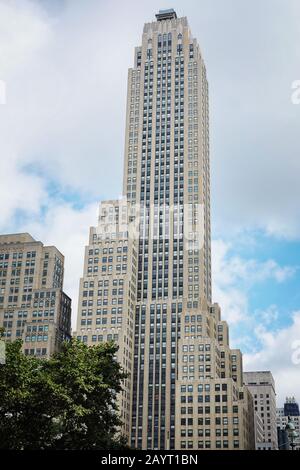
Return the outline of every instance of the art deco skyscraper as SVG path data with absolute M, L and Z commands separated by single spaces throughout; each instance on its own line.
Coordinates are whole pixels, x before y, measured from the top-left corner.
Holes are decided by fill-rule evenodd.
M 138 274 L 135 339 L 132 427 L 132 445 L 147 447 L 175 446 L 175 402 L 176 360 L 182 312 L 197 312 L 206 307 L 211 298 L 209 146 L 208 103 L 208 87 L 205 67 L 197 41 L 192 38 L 186 18 L 177 18 L 176 13 L 171 10 L 156 14 L 157 21 L 144 25 L 142 45 L 135 50 L 135 67 L 129 70 L 125 153 L 124 186 L 123 190 L 132 206 L 139 208 L 140 234 L 138 249 Z M 196 230 L 203 214 L 203 233 Z
M 253 419 L 250 394 L 242 385 L 241 352 L 229 350 L 227 324 L 221 321 L 219 307 L 211 301 L 210 186 L 208 86 L 205 66 L 198 43 L 192 36 L 186 18 L 178 18 L 174 10 L 163 10 L 156 15 L 156 21 L 145 24 L 141 46 L 135 49 L 134 67 L 129 70 L 128 84 L 123 192 L 123 202 L 112 201 L 101 205 L 99 227 L 91 229 L 90 244 L 87 248 L 84 277 L 81 282 L 77 332 L 78 338 L 88 342 L 116 334 L 116 339 L 122 338 L 118 359 L 124 364 L 125 343 L 128 360 L 125 367 L 129 375 L 123 395 L 120 399 L 121 414 L 125 421 L 125 431 L 132 447 L 156 449 L 193 448 L 251 448 L 253 444 Z M 123 266 L 118 249 L 125 244 L 128 254 Z M 121 229 L 120 218 L 124 208 L 126 200 L 125 220 L 130 225 L 125 229 Z M 101 286 L 106 282 L 106 295 L 101 288 L 96 299 L 95 285 Z M 124 287 L 119 296 L 117 291 L 118 279 L 122 279 Z M 114 304 L 122 304 L 118 322 Z M 105 325 L 103 328 L 103 309 L 98 305 L 105 305 Z M 114 228 L 108 228 L 113 221 L 117 222 Z

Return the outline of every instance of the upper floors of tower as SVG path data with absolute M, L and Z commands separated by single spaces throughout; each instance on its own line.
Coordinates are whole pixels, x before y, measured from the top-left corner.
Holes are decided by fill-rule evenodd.
M 186 17 L 177 17 L 176 12 L 172 9 L 168 10 L 161 10 L 156 16 L 156 21 L 145 23 L 142 36 L 142 45 L 135 48 L 135 57 L 134 68 L 140 68 L 143 62 L 158 58 L 158 56 L 171 53 L 174 56 L 186 56 L 187 59 L 201 59 L 202 57 L 200 48 L 197 40 L 193 37 Z

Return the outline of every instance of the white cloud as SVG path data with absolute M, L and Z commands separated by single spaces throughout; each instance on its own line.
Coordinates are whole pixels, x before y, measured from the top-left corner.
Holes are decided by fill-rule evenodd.
M 0 230 L 4 230 L 6 226 L 10 226 L 12 215 L 17 211 L 22 211 L 27 214 L 33 215 L 38 213 L 41 205 L 47 201 L 47 194 L 42 179 L 22 172 L 20 168 L 18 168 L 18 163 L 13 159 L 12 155 L 5 155 L 9 158 L 0 159 L 0 173 L 1 177 L 0 192 L 1 209 L 0 214 Z
M 249 316 L 249 311 L 248 300 L 250 289 L 254 286 L 264 282 L 268 280 L 272 280 L 277 283 L 282 283 L 294 275 L 297 269 L 296 267 L 288 266 L 281 266 L 272 259 L 261 261 L 254 259 L 245 259 L 234 254 L 234 243 L 229 243 L 219 239 L 212 242 L 212 268 L 213 290 L 213 300 L 220 304 L 224 317 L 230 324 L 237 323 L 243 320 L 247 320 Z
M 31 61 L 36 52 L 37 52 L 45 46 L 50 32 L 49 26 L 43 17 L 41 10 L 35 6 L 32 2 L 25 1 L 16 3 L 10 2 L 1 2 L 0 7 L 0 13 L 1 37 L 0 35 L 1 46 L 0 67 L 1 73 L 10 77 L 11 73 L 24 67 L 28 61 Z
M 27 231 L 33 235 L 35 239 L 41 240 L 44 244 L 55 245 L 62 253 L 65 257 L 65 274 L 64 291 L 72 298 L 72 325 L 74 330 L 76 324 L 79 287 L 79 280 L 83 273 L 84 249 L 88 243 L 89 237 L 89 227 L 95 225 L 97 221 L 98 204 L 91 204 L 81 210 L 74 209 L 71 205 L 62 203 L 61 205 L 50 207 L 43 222 L 39 220 L 28 223 L 24 226 L 22 230 Z
M 279 318 L 279 314 L 278 307 L 275 305 L 270 305 L 268 308 L 262 311 L 256 311 L 256 314 L 259 314 L 260 320 L 266 325 L 270 325 Z
M 259 326 L 256 330 L 256 334 L 262 345 L 260 351 L 253 354 L 244 354 L 244 366 L 246 371 L 257 370 L 271 370 L 276 382 L 277 401 L 278 405 L 282 405 L 286 396 L 290 396 L 295 395 L 300 401 L 300 363 L 295 360 L 295 355 L 298 347 L 298 357 L 300 357 L 300 312 L 298 311 L 293 314 L 291 325 L 273 332 L 267 331 L 265 327 Z
M 7 104 L 0 109 L 1 152 L 4 159 L 9 160 L 11 153 L 15 155 L 20 167 L 32 163 L 60 183 L 97 197 L 121 191 L 121 185 L 127 69 L 132 63 L 133 47 L 120 44 L 110 22 L 105 20 L 107 8 L 92 1 L 86 9 L 76 2 L 65 2 L 57 17 L 53 17 L 37 2 L 25 1 L 21 2 L 0 3 L 1 57 L 1 79 L 5 80 L 7 87 Z M 119 17 L 114 23 L 114 28 L 118 28 L 123 18 Z M 126 35 L 126 27 L 122 29 Z M 120 55 L 120 47 L 124 49 Z
M 237 344 L 242 350 L 255 351 L 243 355 L 245 370 L 271 370 L 275 379 L 278 405 L 282 405 L 286 396 L 295 395 L 300 399 L 299 391 L 300 383 L 300 312 L 295 312 L 290 326 L 276 329 L 282 315 L 281 309 L 276 305 L 271 305 L 264 309 L 258 309 L 251 311 L 249 307 L 249 299 L 256 286 L 271 279 L 277 285 L 285 281 L 295 274 L 296 268 L 288 266 L 281 266 L 273 260 L 262 262 L 254 259 L 246 260 L 234 254 L 234 246 L 221 240 L 215 240 L 212 247 L 213 275 L 214 282 L 213 293 L 214 300 L 220 303 L 223 318 L 231 324 L 231 337 L 234 332 L 233 346 Z M 299 360 L 297 364 L 293 357 L 296 353 Z

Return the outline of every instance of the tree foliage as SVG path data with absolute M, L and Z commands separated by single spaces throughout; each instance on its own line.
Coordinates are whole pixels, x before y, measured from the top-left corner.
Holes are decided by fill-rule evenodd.
M 6 344 L 6 363 L 0 366 L 0 449 L 73 449 L 119 449 L 124 447 L 124 441 L 118 429 L 121 423 L 117 411 L 116 396 L 121 390 L 121 382 L 124 377 L 120 366 L 114 358 L 118 348 L 112 343 L 104 343 L 90 348 L 74 339 L 63 345 L 62 351 L 47 361 L 22 354 L 22 341 L 17 341 Z

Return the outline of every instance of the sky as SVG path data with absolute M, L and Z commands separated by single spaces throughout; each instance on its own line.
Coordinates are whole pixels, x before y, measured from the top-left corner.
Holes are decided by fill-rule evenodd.
M 127 71 L 133 64 L 133 48 L 140 44 L 143 24 L 152 20 L 159 9 L 173 7 L 179 16 L 187 16 L 193 34 L 199 41 L 207 67 L 210 95 L 213 299 L 221 305 L 223 317 L 230 323 L 231 345 L 243 350 L 245 370 L 271 370 L 275 378 L 278 405 L 282 405 L 285 397 L 295 395 L 300 402 L 300 107 L 294 89 L 300 79 L 300 4 L 298 0 L 175 0 L 167 4 L 156 1 L 116 0 L 0 0 L 0 233 L 28 232 L 46 244 L 56 245 L 65 255 L 65 292 L 73 298 L 73 325 L 76 317 L 79 278 L 82 274 L 84 247 L 88 241 L 89 226 L 96 224 L 99 200 L 120 197 L 122 185 Z

